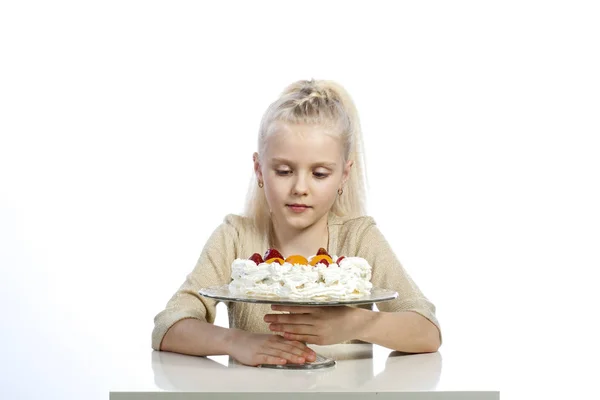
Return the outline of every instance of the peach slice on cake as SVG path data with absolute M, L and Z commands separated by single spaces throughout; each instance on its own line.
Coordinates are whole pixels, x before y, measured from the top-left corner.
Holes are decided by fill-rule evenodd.
M 330 256 L 326 255 L 316 255 L 311 259 L 310 264 L 312 266 L 316 266 L 316 264 L 321 263 L 322 263 L 328 266 L 329 264 L 333 263 L 333 261 Z
M 280 264 L 281 266 L 284 262 L 285 261 L 281 258 L 277 257 L 275 258 L 271 258 L 265 261 L 266 263 L 270 264 L 274 262 L 276 262 Z
M 292 264 L 292 265 L 297 264 L 304 265 L 308 265 L 308 260 L 304 257 L 301 255 L 291 255 L 285 259 L 285 262 Z

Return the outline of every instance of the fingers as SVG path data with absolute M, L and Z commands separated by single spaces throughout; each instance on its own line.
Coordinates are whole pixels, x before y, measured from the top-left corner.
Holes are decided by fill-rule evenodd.
M 298 334 L 310 335 L 314 334 L 315 330 L 313 326 L 307 325 L 285 324 L 270 324 L 269 329 L 274 332 L 284 332 Z
M 299 356 L 280 350 L 273 348 L 265 349 L 265 353 L 261 354 L 261 356 L 265 356 L 276 360 L 275 364 L 281 364 L 289 363 L 302 364 L 306 362 L 306 358 Z M 282 363 L 281 360 L 285 361 Z
M 281 338 L 281 342 L 294 347 L 306 353 L 312 353 L 313 351 L 304 343 L 300 341 L 290 340 L 286 340 L 283 336 L 277 335 L 275 335 Z
M 311 322 L 314 321 L 314 317 L 308 314 L 266 314 L 263 318 L 265 322 L 270 323 L 279 323 L 298 324 L 311 325 Z
M 285 359 L 289 362 L 296 363 L 302 363 L 316 359 L 316 355 L 313 350 L 307 347 L 305 343 L 294 341 L 285 340 L 282 336 L 277 335 L 273 335 L 273 337 L 268 340 L 263 347 L 263 353 L 272 356 Z
M 285 342 L 281 342 L 271 341 L 264 347 L 262 351 L 264 355 L 278 359 L 283 359 L 287 362 L 296 363 L 302 364 L 306 361 L 307 355 L 300 349 L 298 347 L 287 344 Z
M 279 342 L 296 347 L 306 353 L 313 354 L 315 354 L 313 350 L 307 346 L 305 342 L 293 340 L 288 340 L 283 337 L 284 336 L 279 334 L 275 334 L 271 336 L 271 340 L 279 341 Z
M 283 336 L 279 336 L 283 342 L 290 346 L 292 346 L 296 348 L 297 349 L 301 350 L 303 358 L 304 356 L 307 361 L 312 361 L 316 360 L 316 353 L 303 342 L 294 340 L 286 340 Z M 293 354 L 299 354 L 297 353 L 293 352 L 295 353 Z
M 243 364 L 255 366 L 261 364 L 267 364 L 280 365 L 288 363 L 296 363 L 301 364 L 316 360 L 316 353 L 304 343 L 292 340 L 286 340 L 283 336 L 274 334 L 262 334 L 245 332 L 240 336 L 240 340 L 234 341 L 230 355 Z
M 256 365 L 261 364 L 266 364 L 283 365 L 287 363 L 287 361 L 285 358 L 279 357 L 274 356 L 266 354 L 260 354 L 257 360 Z
M 277 305 L 271 305 L 271 309 L 274 311 L 280 311 L 289 312 L 293 314 L 311 314 L 320 312 L 321 307 L 307 307 L 299 306 Z
M 308 353 L 312 352 L 305 344 L 295 341 L 289 341 L 282 338 L 280 339 L 282 340 L 269 344 L 274 348 L 285 352 L 291 354 L 301 357 L 305 357 Z
M 284 338 L 288 340 L 300 341 L 313 344 L 321 345 L 325 344 L 322 337 L 321 336 L 311 335 L 296 334 L 285 332 L 284 334 Z

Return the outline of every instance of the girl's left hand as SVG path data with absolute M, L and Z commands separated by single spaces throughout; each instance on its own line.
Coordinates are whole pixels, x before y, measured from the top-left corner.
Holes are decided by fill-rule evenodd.
M 285 339 L 305 342 L 320 345 L 334 344 L 358 338 L 358 337 L 366 322 L 368 310 L 346 306 L 312 307 L 271 305 L 273 311 L 286 311 L 291 314 L 266 314 L 263 320 L 269 324 L 269 329 L 274 332 L 282 332 Z

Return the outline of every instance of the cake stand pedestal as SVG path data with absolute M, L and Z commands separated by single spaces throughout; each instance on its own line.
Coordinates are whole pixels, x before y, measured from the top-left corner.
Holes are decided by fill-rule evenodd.
M 231 293 L 227 284 L 221 286 L 214 286 L 200 289 L 198 293 L 202 296 L 228 302 L 238 302 L 268 304 L 274 305 L 303 306 L 339 306 L 369 304 L 382 302 L 392 300 L 398 296 L 397 292 L 391 290 L 375 287 L 371 289 L 371 294 L 353 299 L 334 299 L 330 298 L 316 299 L 294 299 L 275 297 L 265 297 L 235 294 Z M 333 367 L 336 363 L 334 359 L 317 354 L 315 361 L 302 364 L 285 364 L 281 365 L 271 364 L 260 364 L 259 367 L 264 368 L 286 369 L 293 370 L 312 370 Z

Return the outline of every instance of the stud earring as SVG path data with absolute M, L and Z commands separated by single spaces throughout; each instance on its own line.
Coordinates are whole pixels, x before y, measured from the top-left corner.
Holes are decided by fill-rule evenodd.
M 339 188 L 337 192 L 339 193 L 337 194 L 341 196 L 343 193 L 343 189 L 341 188 Z
M 261 188 L 263 188 L 264 184 L 262 181 L 258 181 L 258 186 Z

